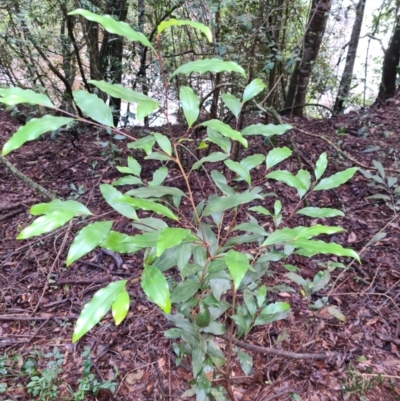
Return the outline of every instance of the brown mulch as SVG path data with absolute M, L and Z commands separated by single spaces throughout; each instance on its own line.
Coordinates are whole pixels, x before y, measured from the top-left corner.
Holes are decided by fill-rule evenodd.
M 25 241 L 16 241 L 16 234 L 31 222 L 29 207 L 44 200 L 35 191 L 16 178 L 0 163 L 0 382 L 8 383 L 7 392 L 0 395 L 0 400 L 29 400 L 34 398 L 27 391 L 26 361 L 39 353 L 45 354 L 57 347 L 64 358 L 59 385 L 59 399 L 72 399 L 70 391 L 76 390 L 83 371 L 81 354 L 85 345 L 90 347 L 93 373 L 98 381 L 110 380 L 118 383 L 115 392 L 100 391 L 97 399 L 134 400 L 179 400 L 192 381 L 190 362 L 185 361 L 177 368 L 171 342 L 162 335 L 169 325 L 160 310 L 145 298 L 140 287 L 141 264 L 140 255 L 122 256 L 122 265 L 108 255 L 97 250 L 67 268 L 64 263 L 68 246 L 57 256 L 66 234 L 69 244 L 74 235 L 65 227 L 46 235 Z M 332 273 L 334 285 L 321 293 L 331 292 L 331 303 L 339 308 L 346 317 L 344 324 L 328 314 L 312 312 L 299 288 L 287 279 L 282 265 L 274 263 L 264 282 L 270 287 L 282 284 L 294 287 L 296 292 L 270 291 L 271 300 L 290 302 L 293 312 L 288 319 L 254 329 L 245 340 L 250 344 L 300 353 L 333 353 L 325 359 L 297 359 L 248 351 L 254 358 L 254 367 L 249 377 L 244 376 L 237 361 L 232 361 L 232 386 L 237 401 L 289 400 L 292 391 L 305 400 L 400 400 L 400 229 L 398 217 L 383 202 L 366 199 L 377 191 L 367 186 L 368 180 L 358 172 L 350 182 L 337 189 L 314 193 L 308 200 L 310 206 L 334 207 L 345 212 L 345 218 L 320 221 L 329 225 L 340 224 L 347 230 L 332 237 L 336 242 L 361 252 L 362 265 L 353 264 L 343 273 L 338 269 Z M 127 153 L 125 142 L 116 142 L 119 152 L 103 145 L 110 138 L 106 133 L 87 130 L 75 144 L 67 135 L 30 142 L 6 158 L 33 180 L 64 199 L 77 199 L 98 216 L 115 219 L 114 228 L 129 234 L 132 229 L 126 219 L 110 212 L 97 189 L 98 183 L 109 183 L 119 177 L 114 165 L 124 165 Z M 400 113 L 400 96 L 380 108 L 374 107 L 327 119 L 291 119 L 289 123 L 314 136 L 295 130 L 278 138 L 276 146 L 296 147 L 298 158 L 294 155 L 280 167 L 293 171 L 303 168 L 311 171 L 321 151 L 327 151 L 329 162 L 326 176 L 355 165 L 317 136 L 323 136 L 361 164 L 373 168 L 372 160 L 379 160 L 391 175 L 400 177 Z M 110 314 L 77 344 L 70 344 L 73 325 L 83 306 L 99 288 L 112 281 L 124 278 L 130 279 L 131 312 L 121 326 L 115 327 Z M 272 187 L 282 201 L 285 218 L 295 209 L 298 198 L 292 189 L 278 183 Z M 316 257 L 311 259 L 296 256 L 287 261 L 300 268 L 302 277 L 312 278 L 317 273 L 317 264 L 328 259 Z M 0 147 L 15 131 L 19 124 L 3 110 L 0 114 Z M 202 171 L 191 176 L 196 197 L 213 191 Z M 253 139 L 244 155 L 269 151 L 257 139 Z M 167 179 L 184 188 L 184 183 L 177 170 L 172 169 Z M 149 180 L 156 162 L 145 161 L 142 177 Z M 309 219 L 292 217 L 289 226 L 309 224 Z M 262 184 L 265 171 L 261 169 L 254 172 L 253 182 Z M 370 238 L 382 231 L 387 235 L 369 246 Z M 6 359 L 7 374 L 1 377 L 1 357 Z M 38 355 L 39 368 L 46 369 L 47 359 Z M 264 206 L 271 206 L 275 199 L 267 197 Z

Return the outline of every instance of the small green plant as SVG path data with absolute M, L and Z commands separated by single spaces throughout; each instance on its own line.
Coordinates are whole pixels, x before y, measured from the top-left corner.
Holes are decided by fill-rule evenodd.
M 331 235 L 344 230 L 340 227 L 317 224 L 308 226 L 288 227 L 284 217 L 290 218 L 295 213 L 315 219 L 343 216 L 343 212 L 332 208 L 300 207 L 311 193 L 335 188 L 352 178 L 358 168 L 350 168 L 322 179 L 328 164 L 326 152 L 318 156 L 313 173 L 302 169 L 295 173 L 276 169 L 277 165 L 290 157 L 293 151 L 286 147 L 275 147 L 266 154 L 262 153 L 245 156 L 238 150 L 248 148 L 248 139 L 255 135 L 267 138 L 282 135 L 293 127 L 286 124 L 253 124 L 239 131 L 240 115 L 245 104 L 255 98 L 266 87 L 259 78 L 245 85 L 241 98 L 229 93 L 222 94 L 222 101 L 237 119 L 235 129 L 216 118 L 196 124 L 200 101 L 191 87 L 180 87 L 179 98 L 188 129 L 178 138 L 169 124 L 167 135 L 152 131 L 137 140 L 115 128 L 110 108 L 96 95 L 82 91 L 74 92 L 74 100 L 84 114 L 113 132 L 135 140 L 127 145 L 133 152 L 125 164 L 115 167 L 123 176 L 111 184 L 102 184 L 99 188 L 106 203 L 118 213 L 131 221 L 134 233 L 130 235 L 113 230 L 113 220 L 91 222 L 93 214 L 86 206 L 74 200 L 55 200 L 33 206 L 29 212 L 38 218 L 18 235 L 17 239 L 24 239 L 50 232 L 75 218 L 85 217 L 85 226 L 79 230 L 69 249 L 66 261 L 67 267 L 99 246 L 117 253 L 142 253 L 143 267 L 141 286 L 148 298 L 161 308 L 173 327 L 165 332 L 166 337 L 175 340 L 173 347 L 178 365 L 183 358 L 190 357 L 194 382 L 184 396 L 196 396 L 197 401 L 234 399 L 229 380 L 232 357 L 237 357 L 244 373 L 249 375 L 253 364 L 251 356 L 233 346 L 234 336 L 246 337 L 253 327 L 272 323 L 288 317 L 291 306 L 286 302 L 276 302 L 272 293 L 280 288 L 267 288 L 262 282 L 271 262 L 283 261 L 293 254 L 311 257 L 321 253 L 360 259 L 355 252 L 338 244 L 315 239 L 320 234 Z M 97 292 L 84 307 L 74 329 L 73 341 L 77 341 L 96 325 L 110 309 L 117 325 L 125 319 L 130 305 L 126 279 L 111 283 Z M 47 131 L 72 122 L 70 117 L 45 116 L 22 126 L 3 147 L 3 154 L 7 154 Z M 72 13 L 100 23 L 105 29 L 150 48 L 159 64 L 160 71 L 164 71 L 162 56 L 142 33 L 133 31 L 129 26 L 108 16 L 100 16 L 79 8 Z M 91 80 L 90 83 L 108 95 L 137 103 L 137 119 L 142 119 L 159 108 L 159 104 L 147 96 L 108 82 Z M 214 72 L 237 73 L 245 79 L 246 73 L 237 63 L 214 58 L 194 61 L 179 67 L 170 75 Z M 56 109 L 47 96 L 18 88 L 0 90 L 0 101 L 7 104 L 32 103 Z M 282 211 L 285 199 L 275 200 L 272 211 L 267 209 L 268 199 L 277 195 L 264 191 L 276 181 L 286 184 L 299 199 L 295 210 L 288 213 Z M 296 277 L 308 297 L 328 284 L 332 266 L 317 274 L 312 282 Z M 197 22 L 170 19 L 158 25 L 158 42 L 165 30 L 172 26 L 188 25 L 201 31 L 211 41 L 211 30 Z M 142 182 L 142 166 L 139 155 L 145 159 L 159 161 L 162 165 L 154 170 L 150 181 Z M 201 168 L 210 191 L 205 195 L 195 193 L 191 178 Z M 95 385 L 87 369 L 76 399 L 82 399 L 86 388 Z M 165 181 L 172 165 L 180 172 L 182 179 L 167 186 Z M 219 149 L 200 158 L 193 157 L 196 152 L 208 147 L 210 142 Z M 252 176 L 254 169 L 265 171 L 264 181 L 255 185 Z M 230 338 L 224 352 L 214 337 L 226 334 Z M 213 379 L 221 375 L 225 376 L 226 387 L 213 385 Z M 329 307 L 329 300 L 325 297 L 315 308 Z M 334 307 L 327 310 L 336 318 L 343 319 Z M 201 126 L 207 130 L 201 138 L 195 136 Z M 126 185 L 134 187 L 124 192 L 117 189 Z M 165 99 L 168 99 L 168 82 L 165 80 Z M 260 220 L 267 220 L 268 231 Z M 167 117 L 168 107 L 163 107 Z
M 375 377 L 371 377 L 363 375 L 357 368 L 353 363 L 350 363 L 347 369 L 346 374 L 346 379 L 342 383 L 342 391 L 346 394 L 351 394 L 356 396 L 363 400 L 367 392 L 374 387 L 377 383 L 382 385 L 383 379 L 379 376 Z M 367 371 L 371 374 L 371 368 Z
M 386 176 L 384 168 L 379 161 L 373 160 L 373 163 L 378 172 L 377 176 L 370 173 L 371 172 L 361 169 L 359 170 L 364 176 L 370 180 L 368 186 L 372 188 L 380 191 L 380 193 L 377 193 L 368 197 L 370 199 L 383 200 L 385 203 L 392 211 L 397 212 L 400 207 L 400 185 L 398 177 L 392 176 Z
M 78 389 L 74 392 L 72 394 L 74 401 L 84 401 L 87 394 L 90 393 L 97 396 L 99 389 L 105 389 L 110 390 L 113 394 L 116 388 L 117 383 L 108 380 L 101 383 L 95 378 L 94 374 L 90 373 L 91 368 L 90 347 L 85 346 L 82 353 L 83 363 L 83 373 L 82 377 L 78 381 Z
M 62 354 L 60 354 L 58 348 L 54 347 L 52 352 L 50 352 L 44 355 L 45 358 L 49 359 L 45 368 L 30 377 L 30 381 L 27 385 L 28 392 L 41 401 L 56 400 L 58 399 L 58 392 L 59 376 L 63 373 L 62 366 L 64 358 Z

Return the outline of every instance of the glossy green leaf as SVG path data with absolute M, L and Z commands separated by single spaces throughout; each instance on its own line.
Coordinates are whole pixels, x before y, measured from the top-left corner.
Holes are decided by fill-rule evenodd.
M 244 91 L 243 96 L 243 102 L 246 102 L 250 100 L 259 94 L 266 86 L 262 81 L 261 79 L 254 79 L 252 82 L 247 85 Z
M 329 177 L 323 179 L 314 187 L 314 191 L 325 190 L 335 188 L 350 180 L 358 169 L 359 168 L 353 167 L 337 173 Z
M 248 156 L 239 162 L 245 168 L 248 170 L 251 170 L 256 167 L 263 163 L 265 159 L 265 155 L 263 154 L 256 154 Z
M 214 152 L 209 155 L 202 158 L 195 163 L 193 164 L 192 169 L 194 170 L 198 169 L 202 165 L 207 162 L 216 162 L 224 160 L 228 158 L 229 156 L 229 154 L 218 152 Z
M 277 170 L 279 171 L 274 171 L 270 173 L 266 176 L 267 178 L 274 179 L 278 181 L 280 181 L 291 187 L 293 187 L 299 190 L 307 190 L 306 186 L 303 183 L 298 177 L 291 175 L 293 174 L 286 170 Z
M 133 196 L 139 198 L 153 198 L 151 197 L 158 198 L 166 195 L 179 196 L 185 196 L 184 192 L 177 188 L 155 185 L 148 187 L 143 187 L 135 189 L 129 190 L 125 195 Z
M 257 306 L 254 298 L 251 292 L 248 288 L 246 288 L 243 294 L 243 299 L 247 309 L 251 317 L 254 318 L 255 315 L 257 310 Z
M 136 114 L 139 121 L 153 112 L 160 107 L 158 103 L 149 97 L 139 92 L 136 92 L 130 89 L 117 84 L 113 84 L 103 81 L 89 80 L 88 82 L 94 85 L 102 91 L 113 97 L 122 99 L 130 103 L 136 103 L 137 105 Z
M 242 351 L 238 351 L 237 354 L 241 368 L 247 377 L 251 372 L 253 365 L 253 358 L 249 355 L 246 353 Z
M 162 153 L 158 151 L 156 151 L 145 157 L 146 160 L 155 160 L 164 161 L 168 161 L 172 160 L 172 157 Z
M 220 197 L 216 197 L 208 203 L 204 210 L 202 215 L 205 217 L 213 214 L 222 212 L 229 209 L 236 207 L 240 205 L 248 203 L 256 199 L 261 199 L 260 195 L 253 192 L 243 192 L 245 193 L 240 193 L 232 195 Z
M 220 189 L 220 191 L 226 195 L 233 195 L 235 194 L 235 190 L 229 186 L 227 185 L 227 181 L 225 176 L 220 172 L 216 170 L 212 170 L 211 173 L 211 177 L 216 186 Z
M 17 238 L 18 239 L 27 239 L 39 235 L 50 232 L 55 229 L 62 226 L 69 221 L 74 217 L 75 217 L 75 213 L 70 211 L 54 211 L 50 213 L 36 219 L 27 227 L 21 231 Z
M 171 306 L 170 295 L 169 287 L 166 279 L 162 273 L 155 267 L 150 265 L 146 265 L 141 278 L 141 285 L 143 290 L 149 299 L 161 308 L 164 312 L 169 314 L 171 310 Z
M 199 107 L 200 103 L 197 97 L 192 88 L 188 87 L 181 87 L 180 90 L 179 97 L 185 117 L 189 127 L 191 127 L 198 117 L 199 113 Z
M 74 214 L 74 216 L 88 216 L 93 214 L 83 205 L 79 202 L 72 200 L 63 201 L 56 199 L 48 203 L 43 203 L 32 206 L 30 210 L 30 214 L 35 215 L 49 214 L 57 211 L 64 212 L 70 212 Z
M 132 173 L 133 174 L 139 177 L 140 177 L 141 171 L 141 166 L 133 157 L 129 156 L 128 156 L 127 160 L 128 166 Z
M 128 292 L 124 290 L 119 293 L 114 301 L 111 306 L 112 314 L 114 321 L 117 326 L 125 319 L 129 309 L 130 300 Z
M 271 150 L 268 154 L 266 158 L 266 162 L 267 170 L 268 170 L 277 164 L 286 159 L 292 154 L 292 152 L 289 148 L 285 147 L 281 147 L 283 148 L 275 148 Z
M 145 233 L 132 236 L 127 236 L 123 239 L 123 243 L 129 244 L 136 247 L 141 248 L 155 247 L 157 243 L 159 233 L 154 231 L 152 231 Z
M 105 287 L 96 292 L 92 299 L 85 305 L 75 325 L 72 341 L 74 342 L 78 341 L 81 337 L 89 331 L 105 316 L 120 293 L 125 291 L 127 280 L 119 280 L 121 281 L 116 281 L 109 284 Z
M 340 216 L 343 217 L 344 213 L 339 210 L 330 208 L 307 207 L 306 207 L 299 210 L 295 213 L 310 217 L 317 218 L 324 218 Z
M 188 25 L 193 28 L 197 29 L 204 33 L 210 43 L 212 42 L 212 33 L 210 28 L 201 23 L 193 21 L 187 20 L 179 20 L 171 18 L 171 19 L 163 21 L 158 25 L 157 29 L 158 33 L 162 33 L 166 28 L 173 26 L 181 26 Z
M 138 218 L 136 213 L 135 208 L 125 203 L 120 203 L 116 200 L 120 198 L 124 195 L 122 193 L 112 186 L 107 184 L 102 184 L 99 186 L 103 197 L 110 206 L 119 213 L 124 216 L 131 219 L 137 220 Z
M 311 175 L 307 170 L 301 169 L 300 169 L 296 175 L 297 178 L 303 183 L 306 188 L 307 189 L 298 188 L 297 190 L 300 197 L 301 198 L 306 194 L 311 185 Z
M 272 216 L 271 212 L 270 212 L 265 208 L 262 206 L 254 206 L 249 208 L 249 211 L 254 211 L 261 214 L 268 216 Z
M 291 125 L 285 124 L 276 125 L 272 124 L 264 125 L 266 124 L 257 124 L 251 125 L 242 130 L 242 134 L 243 136 L 252 135 L 260 135 L 264 137 L 270 137 L 276 135 L 281 135 L 285 133 L 287 131 L 293 128 Z
M 220 59 L 215 58 L 211 59 L 206 59 L 198 60 L 184 64 L 177 68 L 170 77 L 170 81 L 176 74 L 185 74 L 198 73 L 202 74 L 208 72 L 213 72 L 217 73 L 222 72 L 236 72 L 240 74 L 244 77 L 246 77 L 245 70 L 241 66 L 236 63 L 232 61 L 224 61 Z
M 115 201 L 119 203 L 127 204 L 139 209 L 152 211 L 156 213 L 160 214 L 173 220 L 178 221 L 179 219 L 165 206 L 148 200 L 129 197 L 130 196 L 123 196 L 116 199 Z
M 225 153 L 230 154 L 231 150 L 231 141 L 230 139 L 225 137 L 215 130 L 211 129 L 212 128 L 207 128 L 207 136 L 206 140 L 214 143 L 218 145 Z
M 335 243 L 327 243 L 323 241 L 319 240 L 300 239 L 292 242 L 291 241 L 291 245 L 297 249 L 301 248 L 307 252 L 307 257 L 308 255 L 312 256 L 320 253 L 323 254 L 333 254 L 337 256 L 345 256 L 353 258 L 360 262 L 359 256 L 353 249 L 344 248 L 340 245 Z M 302 253 L 296 252 L 300 254 Z
M 159 256 L 167 249 L 180 244 L 190 233 L 190 230 L 181 228 L 173 228 L 167 227 L 160 232 L 157 243 L 156 250 L 156 255 Z
M 178 303 L 185 302 L 196 294 L 196 292 L 200 289 L 200 285 L 199 281 L 191 279 L 186 279 L 178 284 L 171 295 L 171 302 L 174 303 Z
M 254 323 L 255 326 L 261 325 L 282 319 L 287 317 L 290 306 L 287 302 L 276 302 L 266 306 L 261 312 Z
M 141 248 L 127 241 L 131 236 L 115 231 L 111 230 L 106 237 L 99 245 L 101 248 L 106 249 L 113 251 L 117 253 L 126 254 L 132 254 L 140 250 Z
M 225 262 L 233 278 L 235 288 L 237 289 L 239 287 L 242 280 L 250 266 L 247 258 L 245 254 L 234 250 L 229 250 L 225 256 Z
M 110 107 L 105 104 L 103 100 L 96 95 L 82 90 L 73 92 L 73 97 L 75 102 L 85 115 L 97 122 L 106 126 L 114 127 L 113 118 L 112 113 Z
M 207 333 L 213 334 L 217 336 L 221 335 L 227 332 L 224 324 L 216 321 L 212 321 L 208 326 L 202 329 L 202 332 Z
M 37 139 L 41 135 L 47 132 L 54 131 L 58 129 L 62 126 L 74 121 L 74 119 L 65 117 L 58 117 L 47 115 L 40 118 L 33 118 L 23 126 L 20 127 L 4 145 L 2 151 L 2 155 L 4 156 L 8 154 L 12 151 L 21 147 L 25 143 Z
M 143 185 L 143 183 L 140 178 L 130 175 L 129 176 L 125 176 L 120 178 L 112 183 L 111 185 L 114 186 L 135 185 Z
M 100 221 L 88 225 L 79 231 L 71 245 L 68 253 L 66 261 L 66 265 L 69 266 L 75 261 L 81 257 L 85 255 L 91 251 L 101 243 L 105 240 L 111 229 L 113 222 L 111 221 Z
M 251 177 L 249 171 L 243 166 L 238 162 L 237 162 L 230 160 L 226 160 L 224 163 L 230 170 L 234 172 L 240 177 L 250 186 L 251 184 Z
M 319 156 L 319 157 L 316 163 L 315 169 L 314 173 L 317 181 L 319 180 L 324 173 L 326 169 L 328 163 L 326 151 Z
M 242 102 L 238 98 L 231 94 L 223 94 L 221 97 L 224 103 L 236 118 L 238 118 L 242 108 Z
M 152 45 L 146 37 L 146 36 L 139 32 L 134 31 L 128 24 L 124 22 L 118 21 L 109 15 L 99 15 L 84 9 L 77 9 L 69 13 L 69 15 L 80 15 L 87 19 L 87 20 L 97 22 L 102 25 L 105 30 L 111 33 L 126 37 L 129 40 L 135 42 L 140 42 L 144 47 L 150 47 L 154 52 L 155 50 Z
M 166 136 L 159 133 L 153 133 L 157 143 L 162 150 L 170 156 L 171 156 L 172 152 L 172 146 L 170 141 Z
M 342 322 L 346 322 L 346 318 L 342 312 L 337 308 L 333 306 L 329 306 L 328 305 L 327 310 L 332 316 L 336 318 Z
M 224 136 L 237 141 L 241 143 L 244 147 L 248 147 L 248 144 L 246 139 L 237 131 L 233 129 L 227 124 L 226 124 L 219 120 L 213 119 L 214 120 L 209 120 L 200 124 L 200 125 L 205 126 L 211 128 L 215 130 Z
M 134 142 L 129 143 L 127 146 L 130 149 L 143 149 L 146 153 L 146 155 L 150 155 L 152 153 L 152 149 L 155 143 L 155 139 L 154 136 L 150 135 L 145 137 L 141 138 Z
M 267 289 L 265 285 L 263 285 L 257 289 L 256 299 L 257 301 L 257 305 L 260 309 L 264 303 L 266 299 L 267 291 Z
M 43 94 L 37 93 L 30 89 L 22 89 L 18 87 L 11 88 L 0 88 L 0 103 L 3 103 L 9 106 L 14 106 L 23 103 L 34 105 L 39 105 L 44 106 L 50 108 L 54 108 L 54 106 L 50 100 L 47 96 Z

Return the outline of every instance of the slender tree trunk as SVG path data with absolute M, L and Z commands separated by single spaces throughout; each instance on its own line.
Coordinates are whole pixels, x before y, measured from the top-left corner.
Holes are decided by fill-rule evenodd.
M 400 16 L 398 16 L 397 19 L 393 34 L 388 47 L 385 53 L 383 64 L 381 82 L 378 96 L 376 102 L 382 102 L 394 96 L 396 87 L 396 81 L 397 69 L 399 64 L 400 58 Z
M 139 43 L 139 53 L 140 63 L 139 70 L 137 76 L 137 80 L 141 87 L 144 94 L 147 95 L 149 91 L 146 74 L 147 74 L 146 67 L 147 51 L 146 47 Z M 144 34 L 145 14 L 145 9 L 146 5 L 145 0 L 138 0 L 138 31 Z M 145 116 L 144 122 L 144 126 L 147 127 L 149 126 L 149 118 Z
M 325 30 L 328 17 L 332 4 L 332 0 L 312 0 L 312 5 L 309 19 L 304 39 L 302 53 L 302 59 L 296 64 L 295 69 L 292 75 L 285 104 L 286 114 L 292 113 L 297 116 L 303 116 L 303 106 L 305 102 L 307 88 L 314 63 L 317 58 L 322 40 Z
M 214 81 L 214 85 L 215 89 L 213 93 L 213 97 L 212 102 L 210 109 L 210 114 L 208 118 L 213 119 L 217 118 L 218 104 L 221 90 L 219 86 L 221 85 L 222 81 L 222 73 L 216 73 Z M 215 15 L 215 23 L 214 42 L 215 47 L 219 44 L 220 38 L 221 22 L 221 18 L 220 11 L 221 1 L 218 1 L 217 5 L 217 9 Z
M 348 51 L 344 71 L 341 79 L 337 96 L 334 107 L 335 113 L 344 111 L 344 103 L 347 99 L 349 95 L 351 86 L 351 82 L 353 77 L 353 72 L 357 51 L 363 19 L 364 15 L 366 0 L 360 0 L 356 8 L 356 15 L 352 31 L 350 40 L 348 46 Z

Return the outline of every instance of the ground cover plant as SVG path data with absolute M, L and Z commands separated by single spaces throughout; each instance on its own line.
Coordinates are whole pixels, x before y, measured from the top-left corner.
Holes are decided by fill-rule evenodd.
M 101 193 L 111 208 L 130 220 L 137 233 L 132 235 L 112 230 L 113 220 L 97 221 L 92 212 L 79 202 L 58 200 L 33 206 L 30 211 L 37 219 L 17 236 L 20 240 L 47 233 L 69 222 L 76 234 L 66 259 L 67 267 L 99 246 L 112 252 L 132 254 L 143 252 L 142 289 L 148 297 L 162 309 L 173 327 L 166 332 L 166 337 L 177 340 L 173 347 L 178 362 L 190 355 L 194 382 L 186 396 L 196 396 L 197 400 L 233 398 L 229 378 L 230 361 L 237 355 L 244 373 L 248 375 L 252 367 L 252 357 L 234 347 L 234 337 L 246 337 L 253 327 L 268 324 L 288 317 L 290 306 L 287 302 L 272 302 L 269 289 L 259 281 L 268 270 L 269 262 L 283 260 L 293 254 L 312 257 L 320 253 L 360 259 L 356 253 L 335 243 L 313 238 L 319 235 L 331 235 L 343 231 L 341 227 L 316 224 L 290 228 L 290 219 L 294 212 L 311 218 L 327 218 L 343 216 L 343 211 L 331 208 L 315 208 L 306 206 L 306 199 L 313 192 L 336 188 L 351 178 L 358 169 L 350 168 L 323 178 L 328 162 L 326 153 L 322 153 L 317 160 L 313 176 L 302 168 L 295 175 L 285 170 L 275 170 L 279 163 L 291 156 L 292 151 L 286 147 L 272 149 L 266 155 L 261 153 L 241 158 L 240 146 L 246 147 L 252 136 L 270 137 L 283 134 L 292 128 L 287 125 L 252 125 L 240 132 L 218 120 L 205 121 L 199 125 L 207 129 L 202 138 L 194 137 L 199 110 L 199 101 L 191 88 L 183 87 L 179 95 L 188 129 L 184 136 L 176 137 L 170 128 L 169 136 L 155 132 L 127 144 L 133 150 L 125 165 L 116 167 L 123 176 L 113 183 L 100 185 Z M 128 279 L 114 282 L 99 290 L 83 310 L 75 327 L 73 340 L 77 341 L 100 321 L 111 308 L 116 325 L 126 317 L 129 308 Z M 74 117 L 48 116 L 29 121 L 3 146 L 3 155 L 13 151 L 27 141 L 72 122 Z M 116 133 L 110 109 L 95 95 L 80 90 L 74 94 L 74 101 L 90 119 Z M 303 279 L 295 266 L 286 265 L 288 278 L 300 285 L 309 299 L 329 283 L 330 273 L 342 265 L 330 263 L 322 267 L 312 280 Z M 265 199 L 277 195 L 266 191 L 272 179 L 296 189 L 299 207 L 283 220 L 281 199 L 276 199 L 271 210 L 263 206 Z M 151 99 L 123 87 L 99 81 L 90 81 L 106 94 L 137 102 L 140 119 L 160 106 Z M 245 73 L 237 63 L 213 59 L 190 63 L 179 67 L 173 74 L 233 71 L 245 77 Z M 44 95 L 16 89 L 7 89 L 0 92 L 2 102 L 10 105 L 22 102 L 55 108 Z M 244 103 L 256 97 L 265 87 L 260 80 L 252 80 L 245 88 L 241 100 L 229 94 L 222 97 L 226 106 L 238 119 Z M 127 29 L 125 24 L 78 9 L 75 13 L 102 24 L 105 28 L 152 47 L 139 33 Z M 190 176 L 192 171 L 203 168 L 212 191 L 200 200 L 194 198 Z M 140 152 L 144 152 L 147 159 L 160 161 L 160 167 L 153 172 L 152 179 L 146 183 L 141 179 L 142 167 L 138 161 Z M 326 310 L 341 321 L 346 318 L 326 297 L 314 298 L 311 306 L 316 312 Z M 220 148 L 199 159 L 184 157 L 192 149 L 210 147 L 210 143 Z M 187 21 L 171 21 L 159 27 L 159 34 L 169 26 L 188 24 L 209 36 L 209 30 L 204 26 Z M 184 185 L 164 185 L 170 168 L 178 168 Z M 265 182 L 253 184 L 251 170 L 265 168 Z M 228 346 L 223 353 L 214 336 L 227 336 Z M 258 215 L 270 216 L 271 222 L 267 231 L 257 220 Z M 180 211 L 183 201 L 191 206 L 191 215 Z M 213 385 L 213 381 L 220 376 L 225 378 L 224 385 Z M 135 187 L 125 192 L 119 191 L 116 187 L 127 185 Z M 247 221 L 237 224 L 238 214 L 246 215 Z M 154 49 L 162 67 L 162 54 Z M 179 274 L 171 274 L 174 268 Z

